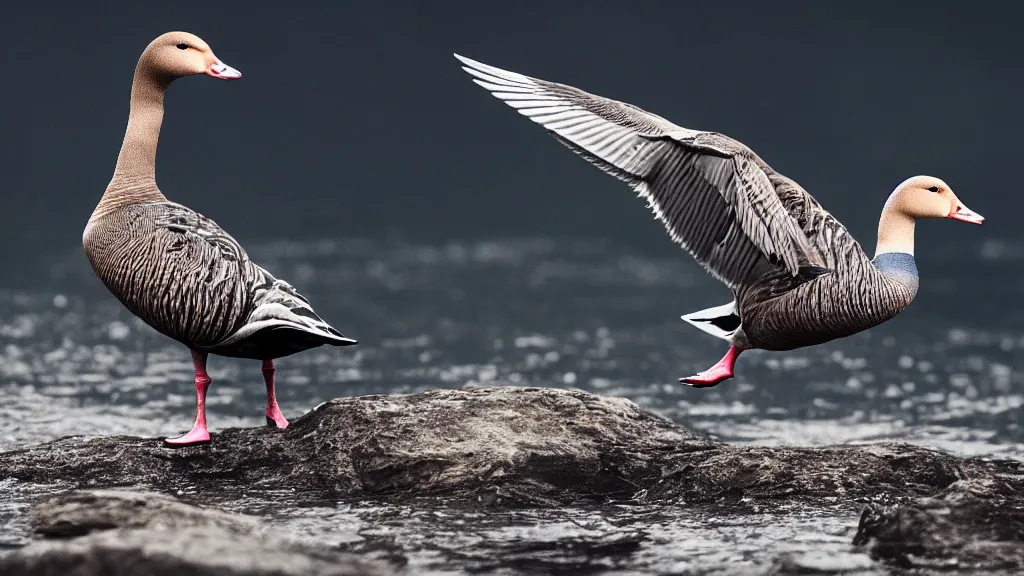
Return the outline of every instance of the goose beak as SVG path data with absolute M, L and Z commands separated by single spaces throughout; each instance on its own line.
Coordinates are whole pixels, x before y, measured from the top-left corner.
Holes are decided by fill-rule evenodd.
M 231 67 L 216 59 L 214 59 L 207 69 L 206 74 L 214 78 L 227 79 L 236 79 L 241 78 L 241 74 L 238 70 Z
M 968 208 L 958 201 L 953 209 L 948 216 L 949 218 L 979 225 L 983 223 L 984 217 Z

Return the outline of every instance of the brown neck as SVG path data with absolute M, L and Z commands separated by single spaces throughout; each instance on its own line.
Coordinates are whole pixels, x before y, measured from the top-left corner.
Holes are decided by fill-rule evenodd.
M 879 223 L 875 256 L 882 253 L 900 252 L 914 255 L 914 241 L 915 219 L 891 204 L 887 204 L 882 213 Z
M 95 218 L 121 206 L 141 203 L 167 201 L 155 183 L 155 164 L 157 145 L 162 122 L 164 93 L 170 82 L 151 72 L 147 59 L 143 57 L 137 66 L 132 86 L 129 121 L 112 179 L 93 214 Z

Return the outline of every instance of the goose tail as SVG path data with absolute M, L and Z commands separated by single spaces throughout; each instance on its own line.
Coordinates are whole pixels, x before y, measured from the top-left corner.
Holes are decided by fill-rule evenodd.
M 741 320 L 736 310 L 736 304 L 733 302 L 684 315 L 682 319 L 695 327 L 713 336 L 730 342 L 741 325 Z

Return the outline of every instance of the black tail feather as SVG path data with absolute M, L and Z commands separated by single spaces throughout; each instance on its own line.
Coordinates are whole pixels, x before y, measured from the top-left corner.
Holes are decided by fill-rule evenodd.
M 827 268 L 816 266 L 801 266 L 798 271 L 798 276 L 805 281 L 810 281 L 820 276 L 834 272 L 834 270 Z

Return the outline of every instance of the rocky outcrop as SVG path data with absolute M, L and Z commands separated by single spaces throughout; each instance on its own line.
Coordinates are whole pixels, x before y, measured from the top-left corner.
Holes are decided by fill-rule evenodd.
M 509 505 L 539 505 L 613 499 L 629 500 L 675 470 L 675 458 L 688 453 L 717 449 L 719 444 L 641 409 L 628 400 L 555 389 L 498 388 L 467 390 L 440 390 L 407 396 L 372 396 L 332 400 L 295 420 L 283 431 L 270 428 L 230 429 L 214 435 L 211 444 L 171 450 L 160 439 L 123 437 L 67 438 L 30 448 L 4 453 L 0 459 L 0 475 L 38 484 L 62 484 L 77 487 L 147 486 L 169 493 L 202 493 L 205 498 L 231 497 L 240 490 L 293 489 L 307 497 L 385 497 L 390 500 L 442 493 L 446 499 Z
M 1024 517 L 1024 466 L 1020 463 L 958 458 L 944 453 L 899 443 L 821 448 L 744 447 L 721 444 L 641 409 L 627 400 L 556 389 L 493 388 L 434 391 L 406 396 L 373 396 L 331 400 L 296 420 L 284 431 L 266 428 L 226 430 L 214 436 L 212 444 L 171 451 L 158 439 L 122 437 L 67 438 L 30 448 L 0 454 L 0 477 L 73 488 L 144 486 L 165 493 L 195 495 L 208 503 L 262 490 L 293 494 L 293 499 L 375 499 L 394 504 L 427 496 L 452 504 L 499 507 L 604 504 L 613 502 L 712 507 L 716 514 L 829 510 L 855 514 L 867 507 L 857 542 L 874 557 L 904 563 L 905 556 L 974 559 L 982 548 L 1024 552 L 1019 525 Z M 981 529 L 996 520 L 1018 526 L 1012 530 Z M 976 486 L 1001 487 L 982 492 Z M 967 545 L 949 544 L 959 538 Z
M 133 492 L 98 491 L 66 494 L 46 499 L 33 508 L 34 531 L 43 538 L 15 552 L 0 556 L 0 574 L 88 576 L 107 576 L 112 574 L 166 576 L 185 574 L 205 576 L 358 576 L 374 576 L 394 573 L 389 567 L 360 560 L 354 556 L 333 551 L 300 546 L 263 531 L 255 519 L 191 506 L 161 495 Z
M 906 568 L 967 571 L 993 573 L 997 571 L 1024 572 L 1024 497 L 1019 476 L 1016 483 L 989 477 L 959 480 L 932 496 L 920 498 L 900 505 L 867 507 L 862 515 L 853 544 L 863 547 L 873 556 Z

